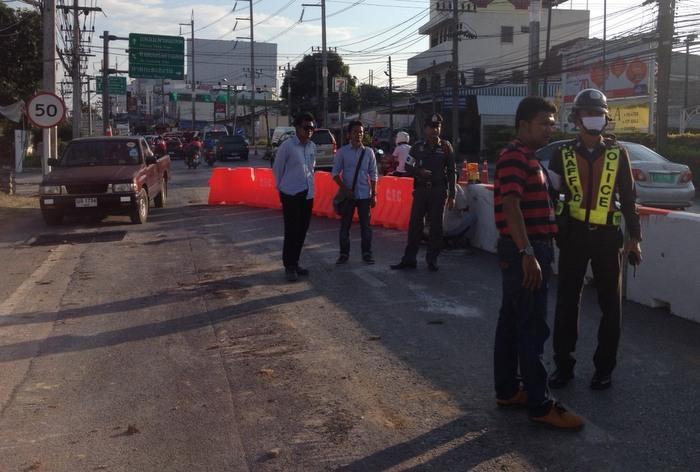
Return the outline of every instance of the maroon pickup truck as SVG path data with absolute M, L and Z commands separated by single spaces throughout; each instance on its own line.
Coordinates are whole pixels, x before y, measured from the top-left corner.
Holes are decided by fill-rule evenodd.
M 157 159 L 142 136 L 100 137 L 82 138 L 71 141 L 60 159 L 49 159 L 49 164 L 52 168 L 51 172 L 43 178 L 40 188 L 40 206 L 45 222 L 49 225 L 59 225 L 63 220 L 65 214 L 88 213 L 103 216 L 109 214 L 129 215 L 133 223 L 140 224 L 147 221 L 151 199 L 157 208 L 163 207 L 166 201 L 171 162 L 168 154 Z

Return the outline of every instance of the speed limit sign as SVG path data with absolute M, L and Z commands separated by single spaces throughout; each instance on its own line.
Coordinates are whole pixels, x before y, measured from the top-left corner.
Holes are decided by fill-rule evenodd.
M 27 113 L 29 118 L 34 125 L 44 128 L 49 128 L 58 125 L 65 118 L 66 108 L 62 99 L 56 95 L 50 92 L 39 92 L 30 99 L 27 108 Z

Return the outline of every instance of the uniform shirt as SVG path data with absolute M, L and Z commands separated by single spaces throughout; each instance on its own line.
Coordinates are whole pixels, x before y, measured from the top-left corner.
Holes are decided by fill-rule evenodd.
M 396 158 L 398 163 L 396 169 L 397 172 L 406 173 L 405 165 L 411 146 L 405 143 L 400 143 L 394 150 L 392 156 Z
M 406 163 L 406 171 L 416 179 L 416 184 L 428 180 L 434 185 L 447 185 L 449 198 L 455 198 L 455 184 L 456 180 L 455 163 L 454 155 L 451 144 L 447 140 L 438 139 L 437 144 L 431 144 L 424 141 L 419 141 L 411 147 Z M 432 174 L 430 178 L 426 179 L 418 177 L 418 169 L 430 170 Z
M 316 145 L 310 139 L 304 146 L 296 136 L 292 136 L 281 144 L 278 149 L 275 158 L 273 166 L 273 172 L 275 177 L 277 189 L 282 193 L 289 195 L 295 195 L 308 189 L 307 199 L 314 199 L 314 181 L 315 149 Z
M 616 142 L 612 139 L 606 138 L 590 151 L 585 146 L 578 138 L 566 144 L 571 144 L 575 152 L 583 199 L 582 208 L 591 209 L 598 191 L 604 163 L 604 150 Z M 624 147 L 618 145 L 620 149 L 620 158 L 613 195 L 614 199 L 611 205 L 612 210 L 620 209 L 624 217 L 626 226 L 632 238 L 641 240 L 641 231 L 639 215 L 636 205 L 636 195 L 628 152 Z M 571 199 L 570 190 L 563 180 L 563 160 L 560 146 L 550 160 L 549 170 L 553 177 L 552 181 L 556 190 L 562 192 L 567 202 Z
M 371 195 L 370 180 L 376 182 L 378 177 L 376 158 L 372 149 L 362 146 L 355 148 L 350 143 L 339 149 L 336 154 L 332 171 L 332 176 L 341 175 L 343 183 L 351 189 L 358 161 L 364 149 L 364 156 L 359 171 L 354 193 L 356 199 L 368 199 Z
M 496 164 L 494 184 L 494 208 L 496 225 L 501 235 L 510 236 L 510 232 L 503 209 L 503 196 L 513 194 L 520 198 L 520 208 L 524 218 L 527 234 L 534 237 L 548 237 L 554 235 L 557 231 L 553 205 L 548 190 L 547 179 L 534 151 L 523 144 L 518 140 L 513 140 L 500 154 Z

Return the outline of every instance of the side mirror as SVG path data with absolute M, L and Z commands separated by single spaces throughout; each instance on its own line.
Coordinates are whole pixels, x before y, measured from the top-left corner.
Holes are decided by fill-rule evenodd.
M 152 154 L 150 154 L 146 156 L 146 164 L 148 165 L 152 165 L 157 163 L 157 158 Z
M 47 161 L 48 166 L 54 167 L 58 166 L 59 160 L 56 158 L 49 158 Z

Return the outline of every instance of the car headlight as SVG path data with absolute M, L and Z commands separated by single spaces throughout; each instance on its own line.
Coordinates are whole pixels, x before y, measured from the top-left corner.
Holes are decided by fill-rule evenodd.
M 133 183 L 121 183 L 119 184 L 112 184 L 112 192 L 117 193 L 123 193 L 134 192 L 136 188 L 135 184 Z
M 41 185 L 40 188 L 40 194 L 45 195 L 60 195 L 62 192 L 62 186 L 50 185 Z

